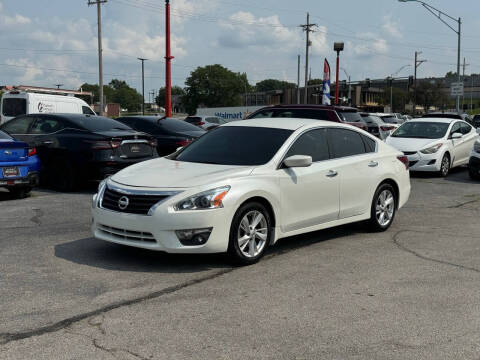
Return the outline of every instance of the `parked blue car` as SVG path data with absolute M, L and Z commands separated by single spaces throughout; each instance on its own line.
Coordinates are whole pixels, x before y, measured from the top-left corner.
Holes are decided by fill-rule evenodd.
M 0 131 L 0 187 L 5 187 L 15 196 L 21 198 L 25 197 L 31 191 L 32 187 L 38 184 L 41 164 L 36 152 L 36 148 L 31 148 L 26 142 L 17 141 L 5 132 Z

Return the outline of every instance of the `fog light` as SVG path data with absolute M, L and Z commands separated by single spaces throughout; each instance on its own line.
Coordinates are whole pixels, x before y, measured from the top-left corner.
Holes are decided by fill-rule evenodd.
M 434 165 L 436 163 L 436 159 L 433 159 L 432 161 L 431 159 L 427 165 Z
M 178 238 L 182 245 L 187 246 L 193 246 L 204 245 L 208 240 L 211 232 L 213 228 L 205 228 L 201 229 L 195 229 L 179 230 L 175 231 Z

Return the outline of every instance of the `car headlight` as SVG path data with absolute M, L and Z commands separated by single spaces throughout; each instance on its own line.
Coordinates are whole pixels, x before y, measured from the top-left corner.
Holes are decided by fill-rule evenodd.
M 441 143 L 419 151 L 422 153 L 425 154 L 432 154 L 437 152 L 443 145 L 443 143 Z
M 174 206 L 175 211 L 188 210 L 199 210 L 220 208 L 224 207 L 222 201 L 230 189 L 230 186 L 222 187 L 210 190 L 194 195 L 179 202 Z
M 480 141 L 476 141 L 474 144 L 473 150 L 478 153 L 480 153 Z
M 98 186 L 97 192 L 94 196 L 93 198 L 92 207 L 95 207 L 95 203 L 99 208 L 100 206 L 100 201 L 103 196 L 103 192 L 105 191 L 106 185 L 108 178 L 101 181 Z

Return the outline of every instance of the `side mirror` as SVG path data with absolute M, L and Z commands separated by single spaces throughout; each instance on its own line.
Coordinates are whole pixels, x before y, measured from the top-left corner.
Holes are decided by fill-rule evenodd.
M 463 135 L 461 133 L 457 132 L 456 132 L 452 134 L 451 137 L 453 139 L 459 139 L 463 137 Z
M 294 155 L 287 158 L 283 161 L 283 165 L 288 168 L 303 167 L 307 167 L 311 166 L 312 162 L 312 158 L 311 156 L 301 155 Z

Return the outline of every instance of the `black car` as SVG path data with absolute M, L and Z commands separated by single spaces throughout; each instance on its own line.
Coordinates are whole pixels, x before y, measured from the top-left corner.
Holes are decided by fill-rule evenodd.
M 479 128 L 480 126 L 480 115 L 478 114 L 474 116 L 472 120 L 472 124 L 475 128 Z
M 17 117 L 3 124 L 0 129 L 36 148 L 42 164 L 40 179 L 42 183 L 63 191 L 68 191 L 77 187 L 82 181 L 93 180 L 100 180 L 131 164 L 158 157 L 155 139 L 150 135 L 136 131 L 117 121 L 106 117 L 75 114 L 31 114 Z
M 160 156 L 168 155 L 176 151 L 178 147 L 182 147 L 188 144 L 205 133 L 205 131 L 187 122 L 173 118 L 161 118 L 153 116 L 129 116 L 115 119 L 138 131 L 144 132 L 154 136 L 157 142 L 157 151 Z

